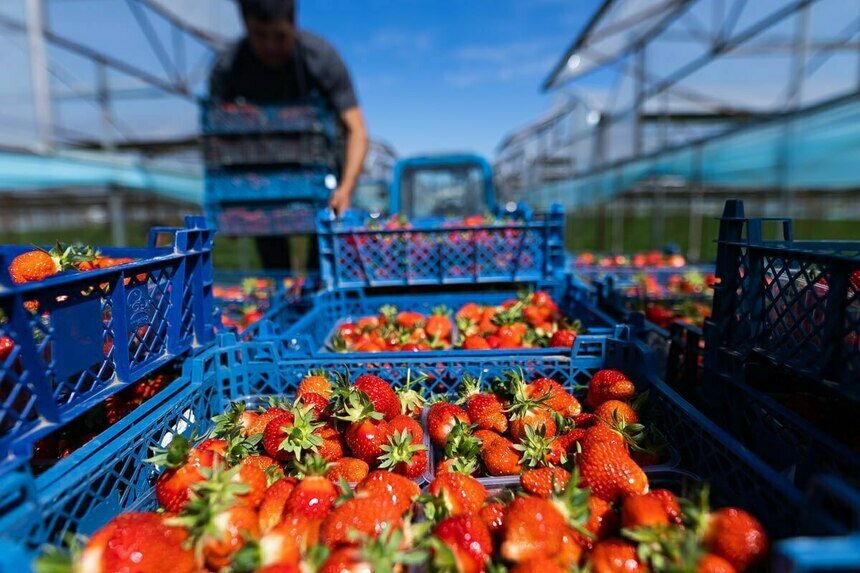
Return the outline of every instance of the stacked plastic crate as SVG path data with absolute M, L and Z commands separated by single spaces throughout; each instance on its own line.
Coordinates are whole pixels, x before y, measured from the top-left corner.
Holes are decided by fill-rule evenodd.
M 311 104 L 290 106 L 258 106 L 241 103 L 222 103 L 207 101 L 202 104 L 203 151 L 206 168 L 205 206 L 210 221 L 223 235 L 260 236 L 310 233 L 314 231 L 314 215 L 325 203 L 336 184 L 341 154 L 339 150 L 339 129 L 337 119 L 322 105 Z
M 860 486 L 860 461 L 853 423 L 860 412 L 860 268 L 860 242 L 803 241 L 794 239 L 791 220 L 746 218 L 742 202 L 729 201 L 721 219 L 715 293 L 712 317 L 706 322 L 704 331 L 688 326 L 674 325 L 666 381 L 798 489 L 807 489 L 826 471 L 842 477 L 854 488 Z M 809 552 L 809 540 L 780 546 L 782 563 L 796 562 L 795 571 L 826 569 L 853 570 L 860 568 L 860 523 L 854 522 L 851 536 L 827 542 L 828 551 Z M 765 233 L 775 230 L 779 239 L 765 240 Z

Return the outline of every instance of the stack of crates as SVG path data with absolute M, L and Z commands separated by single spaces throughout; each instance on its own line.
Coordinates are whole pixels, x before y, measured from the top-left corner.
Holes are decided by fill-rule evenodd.
M 666 381 L 798 489 L 808 488 L 825 472 L 841 476 L 854 488 L 860 487 L 860 454 L 853 424 L 860 411 L 860 241 L 796 241 L 790 219 L 746 218 L 742 201 L 728 201 L 721 219 L 713 312 L 703 331 L 680 323 L 673 326 Z M 801 571 L 825 569 L 860 570 L 860 522 L 855 522 L 850 536 L 840 540 L 831 540 L 828 551 L 811 552 L 809 540 L 781 546 L 780 559 Z M 766 233 L 775 230 L 779 239 L 765 239 Z
M 336 184 L 342 154 L 338 120 L 324 105 L 312 103 L 292 106 L 258 106 L 242 103 L 223 103 L 204 101 L 201 107 L 204 161 L 206 169 L 205 207 L 210 221 L 225 236 L 258 236 L 313 233 L 316 210 L 323 207 Z

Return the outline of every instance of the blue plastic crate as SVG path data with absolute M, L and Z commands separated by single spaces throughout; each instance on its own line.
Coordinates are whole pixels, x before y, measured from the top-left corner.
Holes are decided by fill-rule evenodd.
M 189 434 L 196 424 L 201 431 L 208 427 L 204 421 L 224 408 L 229 400 L 251 395 L 291 393 L 308 370 L 324 368 L 350 372 L 354 376 L 369 372 L 391 380 L 403 380 L 408 372 L 430 374 L 436 387 L 451 390 L 464 373 L 493 377 L 511 369 L 522 369 L 529 375 L 549 375 L 566 385 L 586 382 L 594 371 L 608 366 L 628 372 L 640 388 L 652 392 L 650 417 L 680 453 L 683 467 L 713 484 L 715 502 L 739 505 L 756 513 L 776 538 L 799 534 L 846 534 L 856 525 L 855 517 L 842 510 L 823 504 L 804 505 L 804 495 L 694 409 L 653 374 L 650 352 L 642 345 L 621 339 L 603 337 L 571 357 L 464 356 L 452 353 L 441 359 L 412 354 L 380 361 L 362 359 L 312 358 L 281 355 L 274 344 L 265 342 L 239 343 L 233 335 L 220 335 L 218 343 L 187 363 L 183 377 L 112 428 L 108 433 L 34 481 L 25 470 L 0 476 L 0 539 L 31 551 L 44 543 L 60 543 L 67 532 L 91 533 L 121 511 L 155 508 L 151 484 L 156 476 L 155 468 L 141 461 L 149 455 L 150 446 L 166 444 L 174 433 Z M 7 555 L 0 552 L 0 564 Z
M 247 204 L 263 203 L 275 201 L 307 201 L 323 203 L 327 200 L 332 190 L 332 185 L 327 180 L 331 172 L 327 170 L 297 169 L 277 169 L 279 170 L 235 171 L 214 171 L 206 173 L 206 204 L 230 204 L 234 203 Z
M 222 137 L 203 137 L 203 152 L 205 167 L 214 170 L 226 169 L 233 170 L 257 166 L 279 166 L 316 167 L 337 170 L 340 163 L 340 153 L 335 141 L 323 133 L 310 133 L 288 134 L 257 134 Z
M 536 216 L 523 208 L 491 225 L 465 226 L 456 221 L 434 218 L 412 220 L 408 228 L 386 229 L 383 221 L 372 227 L 366 225 L 364 214 L 350 213 L 340 219 L 334 219 L 330 214 L 321 213 L 317 221 L 323 281 L 330 288 L 455 284 L 549 280 L 561 276 L 564 271 L 564 213 L 560 205 L 553 205 L 548 213 Z
M 383 305 L 394 305 L 399 309 L 419 312 L 429 315 L 434 307 L 445 305 L 454 313 L 463 305 L 470 302 L 486 305 L 497 305 L 518 295 L 518 291 L 480 291 L 431 293 L 427 294 L 398 294 L 374 295 L 363 289 L 348 289 L 337 291 L 322 291 L 315 296 L 312 309 L 293 324 L 289 324 L 292 317 L 289 309 L 274 309 L 265 315 L 265 322 L 261 323 L 258 337 L 262 339 L 277 339 L 287 348 L 310 355 L 332 354 L 341 357 L 353 355 L 366 357 L 367 353 L 334 353 L 329 343 L 342 323 L 356 320 L 364 316 L 377 314 Z M 617 323 L 589 302 L 587 293 L 579 290 L 570 282 L 560 281 L 549 283 L 539 283 L 535 286 L 550 293 L 565 316 L 573 320 L 579 320 L 589 333 L 601 335 L 613 334 L 617 329 Z M 503 352 L 509 353 L 537 355 L 561 352 L 556 348 L 539 348 L 489 351 L 496 354 Z M 452 341 L 457 344 L 459 337 L 454 319 Z M 438 355 L 447 351 L 428 351 L 421 354 Z M 577 337 L 577 343 L 584 344 L 585 337 Z M 456 350 L 457 353 L 468 353 L 473 351 Z M 388 352 L 381 355 L 399 354 Z
M 760 370 L 750 367 L 744 378 L 718 373 L 704 367 L 704 349 L 701 330 L 679 323 L 673 327 L 666 379 L 670 385 L 695 404 L 708 416 L 755 452 L 763 461 L 801 487 L 808 486 L 819 473 L 832 473 L 840 475 L 860 486 L 860 454 L 850 448 L 764 391 L 758 389 L 761 381 L 773 375 L 768 367 Z M 830 410 L 833 415 L 841 416 Z
M 188 217 L 184 229 L 152 229 L 149 248 L 102 248 L 107 257 L 131 257 L 138 261 L 110 269 L 85 272 L 65 272 L 37 283 L 13 286 L 5 270 L 0 275 L 0 337 L 11 340 L 11 349 L 0 362 L 0 458 L 8 462 L 13 445 L 35 441 L 176 357 L 210 342 L 214 334 L 211 254 L 214 234 L 199 217 Z M 1 247 L 0 268 L 6 269 L 13 258 L 30 247 Z M 155 246 L 164 235 L 170 238 L 169 246 Z
M 266 105 L 262 106 L 245 103 L 222 103 L 204 99 L 200 104 L 202 132 L 206 135 L 262 134 L 271 133 L 302 133 L 309 132 L 326 134 L 333 138 L 337 132 L 337 119 L 325 106 L 314 102 L 291 105 Z
M 710 369 L 720 372 L 739 373 L 747 361 L 756 357 L 836 389 L 855 401 L 860 401 L 860 242 L 795 241 L 790 220 L 745 218 L 742 201 L 728 201 L 721 219 L 718 247 L 717 276 L 719 283 L 715 289 L 712 319 L 706 323 L 707 363 Z M 766 224 L 778 224 L 781 239 L 765 240 L 763 230 Z
M 314 219 L 317 213 L 324 203 L 301 201 L 287 201 L 278 203 L 261 202 L 257 203 L 206 204 L 207 218 L 220 234 L 228 236 L 280 236 L 298 234 L 311 234 L 315 232 Z
M 588 284 L 595 284 L 611 278 L 619 282 L 632 283 L 637 275 L 644 273 L 655 276 L 661 285 L 665 285 L 671 276 L 692 272 L 704 274 L 713 274 L 715 270 L 714 265 L 704 263 L 687 265 L 680 267 L 661 266 L 657 267 L 641 266 L 629 266 L 609 267 L 597 265 L 578 265 L 572 260 L 568 260 L 568 267 L 579 279 Z

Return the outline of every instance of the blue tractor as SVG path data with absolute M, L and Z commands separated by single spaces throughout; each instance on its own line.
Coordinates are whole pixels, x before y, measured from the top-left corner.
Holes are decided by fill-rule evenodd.
M 460 217 L 487 212 L 499 212 L 492 180 L 492 170 L 490 165 L 483 157 L 472 154 L 442 154 L 416 156 L 399 160 L 395 166 L 389 193 L 389 213 L 404 215 L 410 218 L 437 217 Z

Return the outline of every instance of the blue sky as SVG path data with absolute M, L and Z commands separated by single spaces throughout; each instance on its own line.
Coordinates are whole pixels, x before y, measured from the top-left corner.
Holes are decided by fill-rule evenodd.
M 339 50 L 352 71 L 372 135 L 389 141 L 402 154 L 443 150 L 472 150 L 489 155 L 506 132 L 543 114 L 553 99 L 540 93 L 539 84 L 593 12 L 599 0 L 300 0 L 300 24 L 328 38 Z M 132 17 L 126 2 L 115 0 L 72 0 L 50 3 L 49 21 L 57 32 L 95 48 L 119 56 L 164 77 L 161 67 Z M 196 127 L 197 115 L 192 102 L 165 99 L 141 101 L 118 100 L 113 103 L 122 122 L 117 135 L 141 139 L 191 131 Z M 7 98 L 0 122 L 0 141 L 22 141 L 33 116 L 24 38 L 1 37 L 3 63 L 13 79 L 4 91 L 21 91 L 20 103 Z M 53 48 L 49 54 L 63 75 L 52 79 L 54 94 L 68 93 L 71 85 L 91 91 L 96 79 L 93 65 Z M 92 102 L 56 98 L 55 115 L 60 123 L 79 132 L 99 133 L 99 114 Z M 164 2 L 189 14 L 196 9 L 200 18 L 212 18 L 215 4 L 222 6 L 223 28 L 235 30 L 234 10 L 226 0 L 173 0 Z M 23 1 L 1 2 L 0 13 L 23 18 Z M 135 87 L 130 78 L 111 72 L 111 85 Z M 167 28 L 153 18 L 154 26 L 165 42 L 170 42 Z M 188 62 L 196 60 L 193 44 L 189 43 Z
M 358 2 L 347 0 L 312 0 L 301 4 L 300 24 L 325 36 L 337 46 L 352 70 L 372 133 L 391 141 L 402 153 L 453 149 L 473 150 L 490 155 L 503 135 L 515 127 L 544 113 L 553 97 L 540 94 L 539 84 L 595 9 L 596 0 L 375 0 Z

